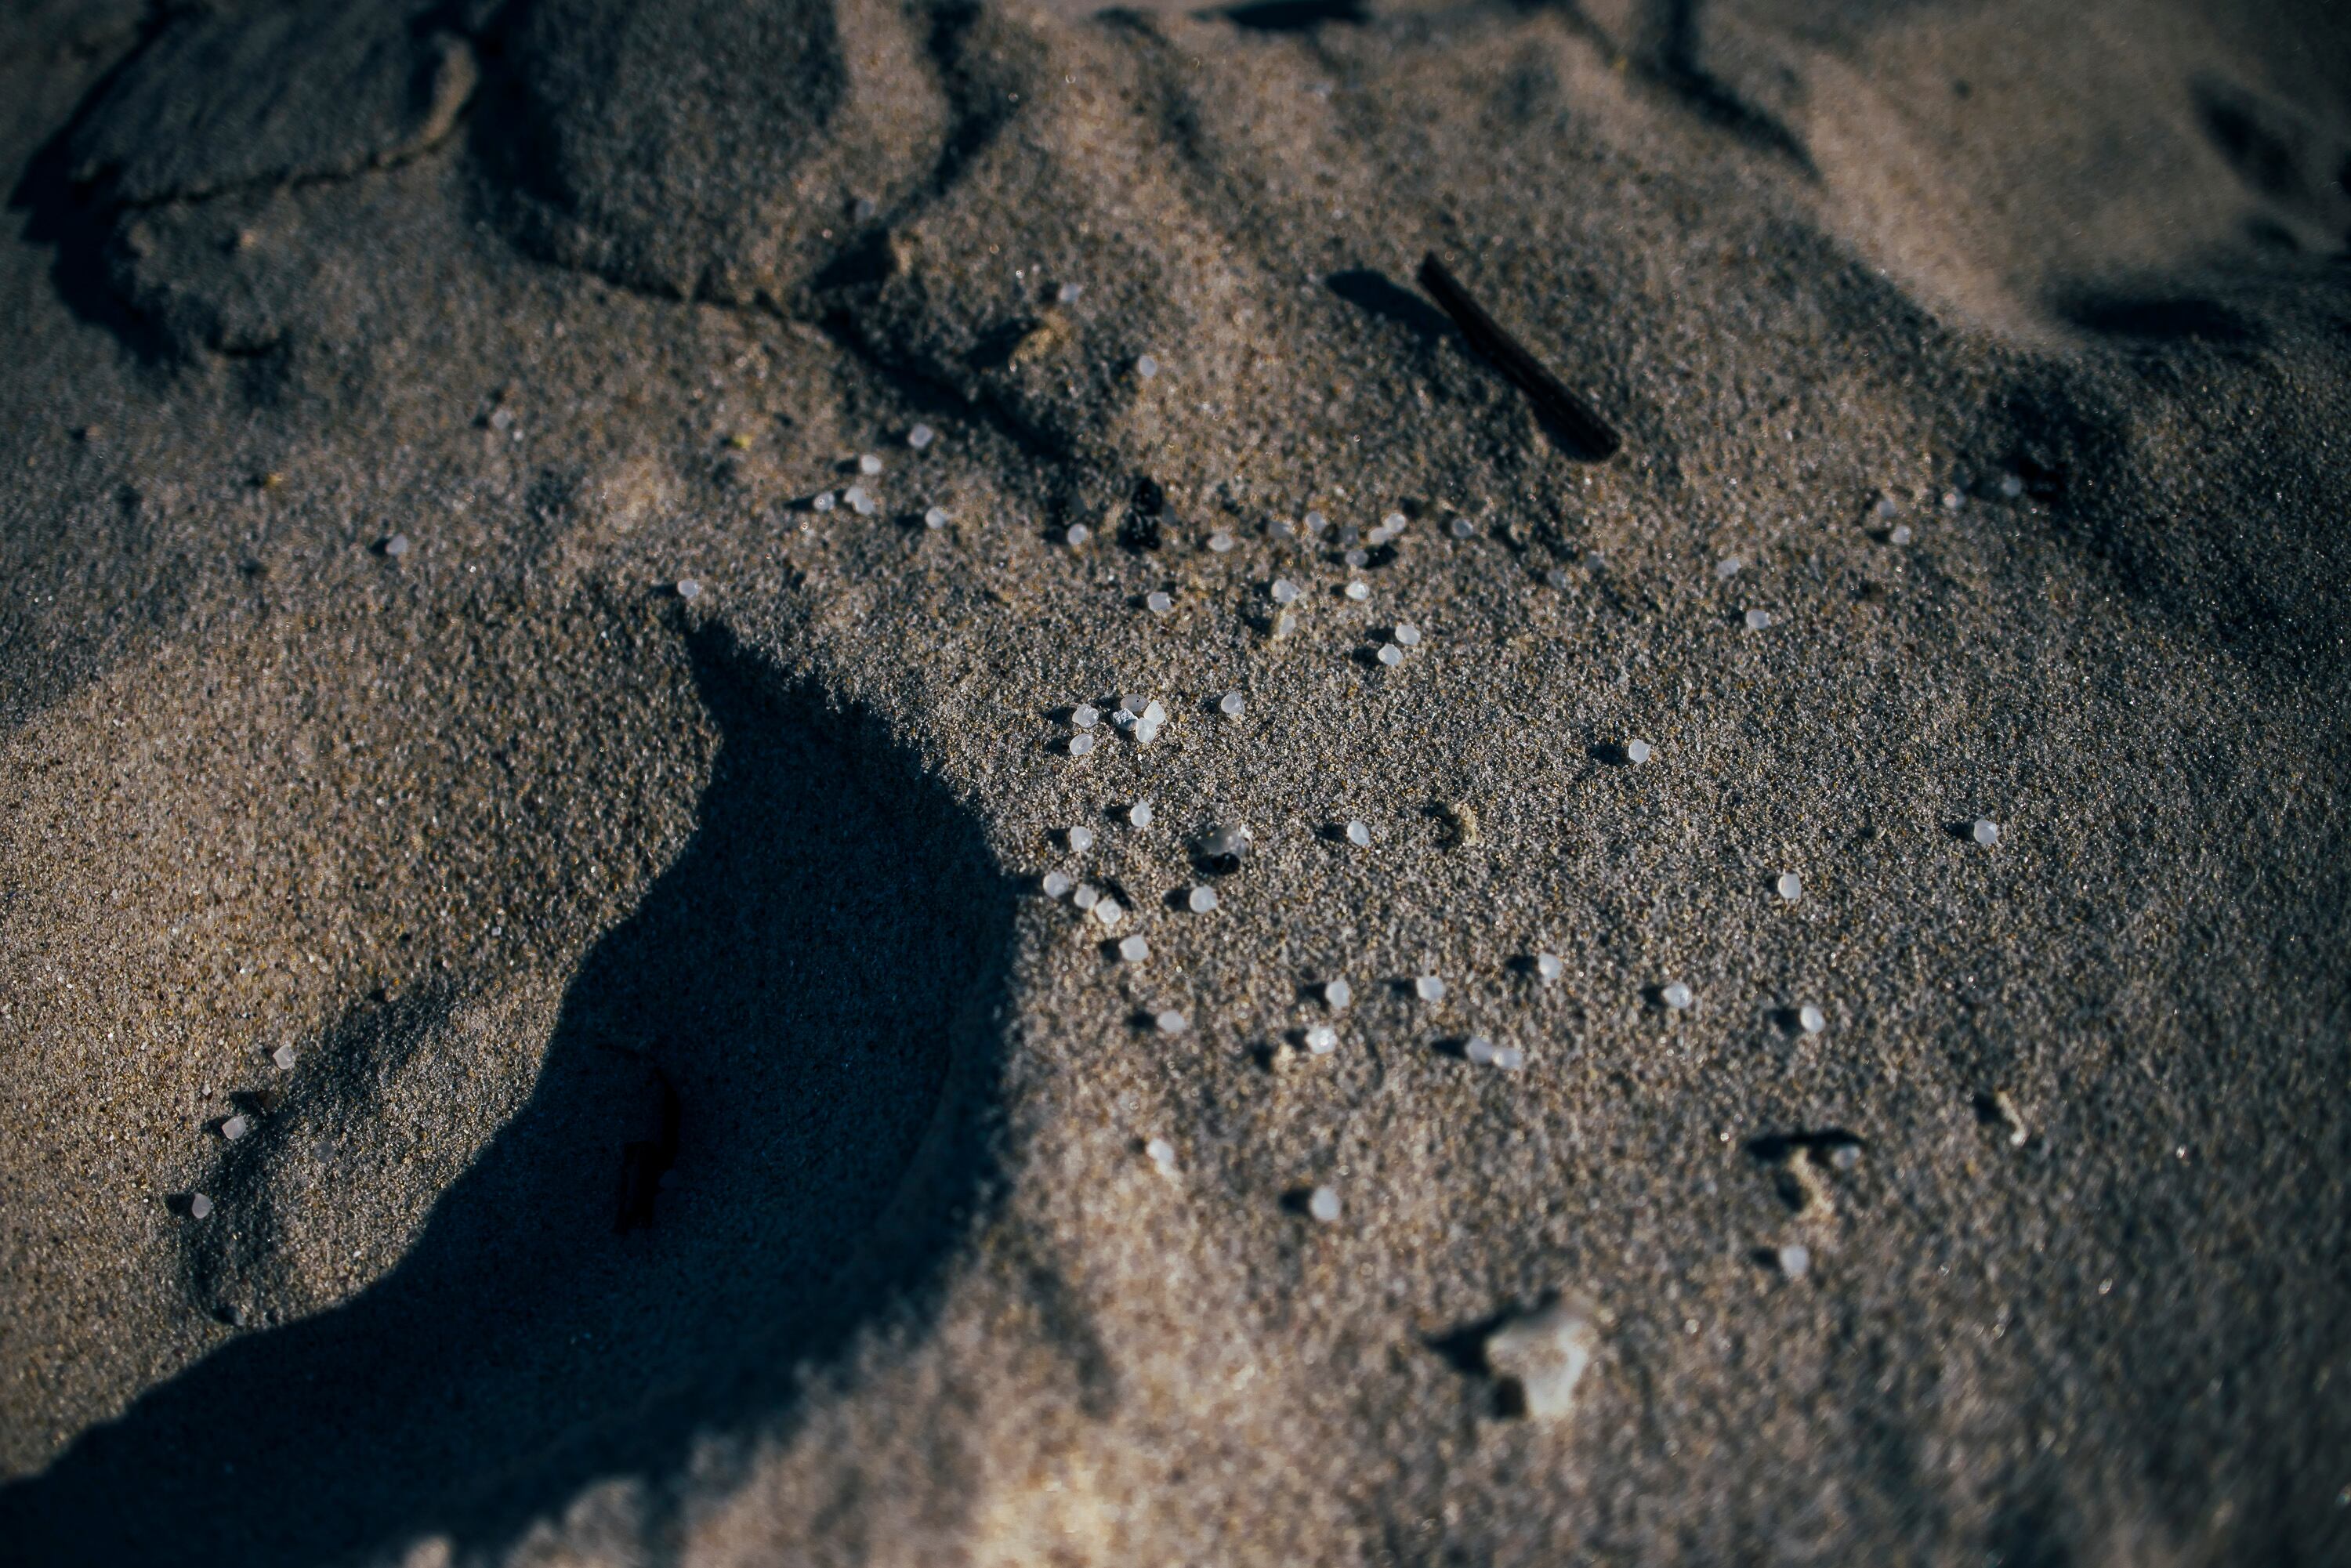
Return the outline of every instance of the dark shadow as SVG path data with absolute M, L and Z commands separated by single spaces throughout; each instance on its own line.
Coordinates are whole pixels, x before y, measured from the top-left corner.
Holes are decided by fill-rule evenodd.
M 692 838 L 631 916 L 589 951 L 569 989 L 531 1098 L 441 1197 L 414 1244 L 389 1274 L 338 1307 L 237 1337 L 75 1443 L 47 1472 L 0 1490 L 0 1537 L 14 1562 L 269 1565 L 388 1554 L 426 1531 L 451 1534 L 462 1557 L 493 1552 L 597 1480 L 640 1479 L 656 1530 L 674 1479 L 701 1443 L 773 1433 L 790 1416 L 799 1368 L 837 1353 L 862 1323 L 920 1316 L 939 1263 L 983 1199 L 1014 893 L 968 816 L 865 717 L 829 711 L 716 635 L 694 647 L 699 685 L 722 738 Z M 205 1180 L 221 1205 L 206 1223 L 185 1220 L 192 1307 L 266 1325 L 290 1314 L 270 1291 L 321 1206 L 351 1201 L 329 1144 L 340 1123 L 381 1144 L 374 1085 L 461 1050 L 449 996 L 371 1002 L 304 1052 L 281 1106 Z
M 1213 14 L 1234 26 L 1252 31 L 1290 32 L 1311 30 L 1326 23 L 1364 24 L 1371 18 L 1364 0 L 1253 0 L 1248 4 L 1231 6 Z
M 1702 65 L 1699 29 L 1700 0 L 1660 0 L 1652 21 L 1658 37 L 1652 69 L 1656 79 L 1694 112 L 1751 148 L 1788 159 L 1806 178 L 1818 182 L 1818 168 L 1802 141 L 1781 120 L 1746 100 Z
M 2193 297 L 2146 298 L 2090 295 L 2061 304 L 2061 315 L 2074 325 L 2102 335 L 2152 343 L 2197 341 L 2229 346 L 2259 344 L 2263 337 L 2252 324 L 2213 300 Z
M 1452 322 L 1442 313 L 1416 294 L 1410 293 L 1375 269 L 1357 268 L 1333 273 L 1325 280 L 1331 290 L 1342 299 L 1372 315 L 1401 326 L 1428 340 L 1442 340 L 1452 331 Z

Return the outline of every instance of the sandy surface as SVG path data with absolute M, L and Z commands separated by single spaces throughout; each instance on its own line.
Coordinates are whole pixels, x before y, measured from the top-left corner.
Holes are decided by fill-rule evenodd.
M 2351 1559 L 2351 29 L 2332 4 L 1657 4 L 1262 5 L 1220 18 L 817 0 L 142 5 L 41 0 L 0 14 L 0 1539 L 31 1563 L 2323 1563 Z M 1429 250 L 1624 435 L 1604 464 L 1554 439 L 1413 285 Z M 1070 755 L 1076 705 L 1158 700 L 1165 728 Z M 630 1144 L 673 1163 L 645 1226 L 614 1228 Z M 1046 888 L 1053 872 L 1116 901 L 1115 929 Z M 1238 866 L 1197 852 L 1219 821 L 1254 834 Z

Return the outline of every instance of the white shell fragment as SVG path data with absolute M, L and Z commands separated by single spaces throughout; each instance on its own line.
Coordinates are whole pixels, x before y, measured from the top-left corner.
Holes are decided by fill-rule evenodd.
M 1988 819 L 1977 819 L 1972 826 L 1971 834 L 1974 842 L 1980 846 L 1989 847 L 1996 845 L 1999 841 L 2001 830 L 1997 824 Z
M 1308 1203 L 1309 1213 L 1316 1221 L 1326 1224 L 1336 1222 L 1341 1214 L 1341 1200 L 1335 1189 L 1328 1186 L 1320 1186 L 1313 1189 Z
M 1359 820 L 1353 820 L 1346 824 L 1345 836 L 1350 843 L 1359 848 L 1368 848 L 1372 841 L 1371 831 L 1367 824 Z
M 1205 885 L 1198 885 L 1191 889 L 1186 899 L 1187 907 L 1195 914 L 1203 914 L 1213 912 L 1218 907 L 1219 900 L 1215 889 Z
M 1329 1025 L 1316 1025 L 1308 1029 L 1304 1035 L 1305 1046 L 1310 1054 L 1319 1057 L 1330 1054 L 1335 1051 L 1338 1041 L 1336 1030 Z
M 297 1054 L 292 1045 L 279 1045 L 272 1054 L 272 1061 L 278 1069 L 290 1071 L 296 1065 Z
M 1150 955 L 1147 941 L 1141 935 L 1134 935 L 1122 939 L 1118 946 L 1119 956 L 1123 961 L 1131 964 L 1137 964 L 1146 961 Z
M 1625 751 L 1627 760 L 1635 765 L 1646 762 L 1653 754 L 1653 748 L 1645 739 L 1632 739 L 1625 744 Z
M 1154 1021 L 1160 1033 L 1171 1035 L 1182 1033 L 1188 1028 L 1188 1019 L 1182 1011 L 1173 1009 L 1160 1010 L 1155 1016 Z
M 1784 901 L 1792 903 L 1800 899 L 1802 892 L 1802 882 L 1800 874 L 1793 872 L 1781 873 L 1774 884 L 1779 896 Z
M 1661 998 L 1666 1007 L 1674 1010 L 1684 1010 L 1693 1006 L 1694 995 L 1690 987 L 1684 983 L 1677 981 L 1667 984 L 1662 988 Z
M 1069 846 L 1073 852 L 1083 852 L 1091 849 L 1095 841 L 1095 834 L 1092 828 L 1083 824 L 1077 824 L 1067 830 L 1066 837 Z
M 1438 976 L 1432 974 L 1423 974 L 1415 980 L 1414 988 L 1416 996 L 1422 1000 L 1434 1003 L 1442 1001 L 1447 994 L 1446 982 Z
M 1237 690 L 1226 692 L 1218 702 L 1219 711 L 1228 716 L 1238 716 L 1245 711 L 1245 699 L 1242 693 Z
M 1577 1388 L 1600 1347 L 1596 1314 L 1582 1298 L 1570 1296 L 1531 1313 L 1511 1318 L 1486 1337 L 1483 1359 L 1507 1396 L 1506 1407 L 1532 1420 L 1549 1423 L 1563 1419 L 1573 1414 Z
M 1819 1033 L 1825 1028 L 1825 1016 L 1819 1007 L 1806 1003 L 1799 1009 L 1798 1021 L 1801 1029 L 1807 1033 Z

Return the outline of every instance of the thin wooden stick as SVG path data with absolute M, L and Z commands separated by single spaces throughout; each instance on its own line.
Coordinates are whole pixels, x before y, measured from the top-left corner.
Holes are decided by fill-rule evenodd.
M 1457 325 L 1471 346 L 1531 401 L 1539 415 L 1587 460 L 1603 461 L 1619 450 L 1622 439 L 1607 422 L 1552 373 L 1477 303 L 1432 252 L 1426 256 L 1417 274 L 1420 284 Z

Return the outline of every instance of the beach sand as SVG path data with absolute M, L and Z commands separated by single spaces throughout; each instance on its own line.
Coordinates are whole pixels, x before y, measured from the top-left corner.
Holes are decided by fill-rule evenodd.
M 1216 16 L 815 0 L 392 0 L 193 7 L 41 0 L 0 14 L 0 1539 L 26 1563 L 2314 1563 L 2351 1559 L 2351 18 L 2332 4 L 1273 1 Z M 1415 281 L 1427 254 L 1622 438 L 1604 460 L 1537 413 Z

